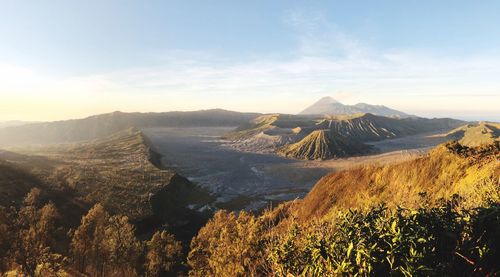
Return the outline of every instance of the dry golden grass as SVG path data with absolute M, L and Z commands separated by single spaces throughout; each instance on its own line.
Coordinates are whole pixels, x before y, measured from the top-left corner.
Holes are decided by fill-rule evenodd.
M 366 208 L 384 202 L 391 206 L 402 205 L 408 207 L 417 207 L 425 202 L 431 204 L 441 199 L 448 199 L 454 194 L 459 194 L 465 197 L 464 205 L 475 205 L 487 198 L 494 200 L 499 198 L 500 156 L 498 149 L 494 150 L 489 154 L 485 153 L 481 155 L 462 155 L 453 151 L 446 145 L 440 145 L 426 156 L 397 164 L 382 166 L 364 166 L 353 169 L 330 174 L 322 178 L 308 195 L 294 207 L 293 212 L 296 217 L 303 220 L 315 217 L 320 217 L 335 211 L 339 208 Z

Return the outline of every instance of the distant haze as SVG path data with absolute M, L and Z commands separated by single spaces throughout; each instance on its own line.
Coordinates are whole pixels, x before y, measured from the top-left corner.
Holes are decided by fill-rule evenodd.
M 187 111 L 218 108 L 244 112 L 277 113 L 297 113 L 324 96 L 331 96 L 346 105 L 361 103 L 386 106 L 408 114 L 429 117 L 449 117 L 478 120 L 500 120 L 500 38 L 498 34 L 500 1 L 387 1 L 382 4 L 374 1 L 317 1 L 313 3 L 293 1 L 207 1 L 154 1 L 147 4 L 139 1 L 74 1 L 36 2 L 12 1 L 0 10 L 0 120 L 44 121 L 77 118 L 116 111 L 141 112 Z

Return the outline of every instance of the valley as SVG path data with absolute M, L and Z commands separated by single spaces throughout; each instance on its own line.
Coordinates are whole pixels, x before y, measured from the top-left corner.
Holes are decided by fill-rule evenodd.
M 142 130 L 162 156 L 162 163 L 164 167 L 173 169 L 193 182 L 208 190 L 217 197 L 215 205 L 233 210 L 245 209 L 250 210 L 258 210 L 283 201 L 302 198 L 321 177 L 330 172 L 352 168 L 366 164 L 387 164 L 416 158 L 424 154 L 432 147 L 448 139 L 434 136 L 429 133 L 420 135 L 369 143 L 375 146 L 377 151 L 370 155 L 322 161 L 309 161 L 289 159 L 270 153 L 255 153 L 238 149 L 229 141 L 221 138 L 233 131 L 235 127 L 204 127 L 202 128 L 147 128 Z
M 0 141 L 8 151 L 1 154 L 0 159 L 19 165 L 43 179 L 44 183 L 51 183 L 72 193 L 84 203 L 103 203 L 111 212 L 123 214 L 138 222 L 154 218 L 172 223 L 173 210 L 183 209 L 182 214 L 204 210 L 208 212 L 220 209 L 258 211 L 285 201 L 303 198 L 320 178 L 329 173 L 371 164 L 386 164 L 414 159 L 424 154 L 431 148 L 452 138 L 446 133 L 459 125 L 461 121 L 449 119 L 395 118 L 366 114 L 344 115 L 301 115 L 240 113 L 221 110 L 206 110 L 193 112 L 141 113 L 123 113 L 117 112 L 75 120 L 46 123 L 32 123 L 0 129 Z M 152 207 L 151 196 L 177 185 L 170 185 L 172 177 L 189 188 L 174 207 Z M 29 189 L 28 185 L 18 196 L 23 196 Z M 166 199 L 175 199 L 176 196 L 165 195 Z

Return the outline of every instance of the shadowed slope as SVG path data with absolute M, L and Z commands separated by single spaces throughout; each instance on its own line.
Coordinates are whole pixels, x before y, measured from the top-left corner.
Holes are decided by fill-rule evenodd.
M 42 185 L 42 181 L 32 174 L 13 164 L 2 160 L 0 160 L 0 206 L 7 206 L 11 205 L 16 206 L 20 205 L 23 198 L 29 192 L 31 188 L 35 187 L 39 187 Z

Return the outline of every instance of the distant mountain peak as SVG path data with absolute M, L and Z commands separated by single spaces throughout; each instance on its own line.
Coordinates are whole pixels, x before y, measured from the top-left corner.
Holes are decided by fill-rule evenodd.
M 318 100 L 315 104 L 322 103 L 326 104 L 337 103 L 341 103 L 332 97 L 330 96 L 325 96 Z
M 403 112 L 398 111 L 387 107 L 383 105 L 373 105 L 365 103 L 360 103 L 353 105 L 345 105 L 339 102 L 331 97 L 323 97 L 313 104 L 298 114 L 309 115 L 351 115 L 356 114 L 369 113 L 380 116 L 393 117 L 402 118 L 411 117 L 411 116 Z

